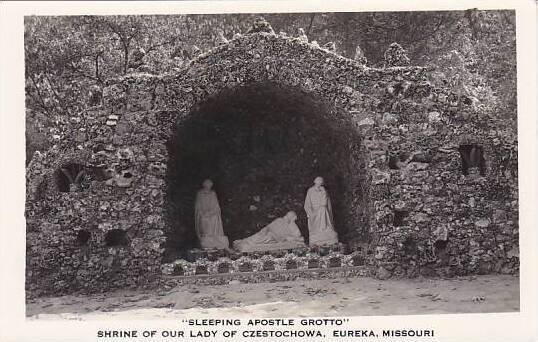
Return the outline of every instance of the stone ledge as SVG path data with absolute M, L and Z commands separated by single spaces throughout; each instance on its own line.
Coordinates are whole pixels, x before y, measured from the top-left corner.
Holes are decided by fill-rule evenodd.
M 308 253 L 316 253 L 320 256 L 325 256 L 332 253 L 337 252 L 344 254 L 349 254 L 353 252 L 342 243 L 324 246 L 304 246 L 292 248 L 284 248 L 272 250 L 260 251 L 241 252 L 233 250 L 201 249 L 192 249 L 187 252 L 185 258 L 188 262 L 193 262 L 199 259 L 207 259 L 211 261 L 215 261 L 219 258 L 224 257 L 230 258 L 232 260 L 236 260 L 242 257 L 248 257 L 254 259 L 260 258 L 266 255 L 270 255 L 274 257 L 282 257 L 288 253 L 292 253 L 298 256 L 302 256 Z
M 288 281 L 304 279 L 339 278 L 344 277 L 364 277 L 372 275 L 372 269 L 368 266 L 353 266 L 349 267 L 338 267 L 322 269 L 302 269 L 280 270 L 250 272 L 228 273 L 205 275 L 179 276 L 173 276 L 163 275 L 162 281 L 168 286 L 187 285 L 187 284 L 220 285 L 228 284 L 231 281 L 236 280 L 246 283 L 254 283 Z
M 344 254 L 334 251 L 322 256 L 317 253 L 308 253 L 301 255 L 293 253 L 287 253 L 283 257 L 267 254 L 262 256 L 246 255 L 234 260 L 227 257 L 221 257 L 216 260 L 209 260 L 205 258 L 198 259 L 194 262 L 190 262 L 183 259 L 179 259 L 171 263 L 161 265 L 162 274 L 165 276 L 181 276 L 185 277 L 192 276 L 246 273 L 268 271 L 309 270 L 333 269 L 343 267 L 351 267 L 371 265 L 362 251 L 356 251 L 349 254 Z

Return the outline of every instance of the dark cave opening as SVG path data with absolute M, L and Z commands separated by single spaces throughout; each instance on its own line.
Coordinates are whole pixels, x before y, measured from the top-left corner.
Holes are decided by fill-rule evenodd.
M 181 251 L 197 247 L 198 243 L 194 230 L 194 201 L 196 193 L 205 178 L 211 178 L 220 203 L 224 231 L 231 242 L 255 233 L 276 218 L 282 216 L 289 210 L 294 210 L 298 215 L 297 225 L 308 243 L 308 231 L 306 217 L 303 207 L 306 193 L 316 176 L 322 176 L 331 198 L 335 226 L 341 243 L 368 231 L 367 204 L 366 165 L 362 155 L 360 138 L 350 125 L 331 118 L 326 106 L 310 95 L 295 89 L 283 88 L 276 84 L 264 83 L 226 90 L 215 96 L 209 98 L 192 110 L 189 116 L 178 124 L 175 133 L 168 143 L 169 162 L 167 172 L 167 223 L 168 227 L 166 247 L 169 255 L 181 255 Z

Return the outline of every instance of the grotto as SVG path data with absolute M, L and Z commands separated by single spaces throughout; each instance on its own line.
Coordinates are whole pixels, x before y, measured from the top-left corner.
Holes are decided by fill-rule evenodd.
M 219 195 L 226 235 L 232 240 L 243 238 L 259 230 L 273 219 L 289 210 L 299 213 L 299 226 L 307 239 L 306 218 L 303 208 L 305 192 L 318 174 L 324 177 L 329 191 L 340 194 L 332 198 L 338 232 L 345 239 L 367 234 L 367 221 L 364 216 L 364 210 L 369 204 L 358 202 L 364 199 L 365 174 L 364 160 L 359 151 L 360 137 L 351 125 L 334 125 L 324 117 L 326 109 L 312 97 L 297 90 L 269 83 L 260 83 L 223 91 L 213 98 L 208 99 L 190 114 L 190 118 L 179 127 L 168 145 L 169 158 L 167 180 L 168 223 L 178 231 L 168 240 L 176 251 L 183 241 L 187 247 L 196 247 L 196 237 L 192 229 L 194 196 L 204 178 L 210 178 L 216 183 L 216 190 Z M 362 231 L 351 230 L 360 226 Z
M 372 68 L 301 39 L 254 30 L 196 57 L 180 71 L 163 75 L 133 74 L 107 81 L 100 105 L 84 111 L 82 120 L 72 120 L 58 143 L 45 153 L 36 153 L 27 168 L 26 235 L 26 287 L 28 296 L 97 291 L 172 283 L 203 282 L 223 284 L 234 277 L 253 282 L 300 277 L 367 275 L 383 279 L 391 277 L 442 276 L 490 273 L 518 273 L 519 267 L 517 161 L 517 135 L 492 118 L 476 119 L 469 101 L 429 82 L 429 68 L 398 63 L 398 58 L 388 56 L 385 68 Z M 309 248 L 259 255 L 239 255 L 227 252 L 200 251 L 193 226 L 193 202 L 195 193 L 204 178 L 213 178 L 222 209 L 224 230 L 231 240 L 246 237 L 289 209 L 299 213 L 298 224 L 307 243 L 306 218 L 302 209 L 305 193 L 315 176 L 324 176 L 333 203 L 339 244 L 322 249 Z

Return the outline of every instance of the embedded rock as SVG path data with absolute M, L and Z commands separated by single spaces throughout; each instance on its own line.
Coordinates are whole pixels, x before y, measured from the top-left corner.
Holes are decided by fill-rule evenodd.
M 385 59 L 385 67 L 397 67 L 406 66 L 410 65 L 410 60 L 405 51 L 401 45 L 397 43 L 392 43 L 386 51 L 384 55 Z
M 376 272 L 375 277 L 381 280 L 385 280 L 389 279 L 392 275 L 392 273 L 383 267 L 379 267 Z

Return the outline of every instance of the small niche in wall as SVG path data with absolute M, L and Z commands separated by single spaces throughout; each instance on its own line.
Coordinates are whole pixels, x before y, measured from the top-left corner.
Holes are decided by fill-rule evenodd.
M 124 230 L 120 229 L 112 229 L 105 234 L 105 245 L 109 247 L 123 246 L 127 246 L 129 244 L 129 240 L 127 234 Z
M 405 225 L 405 220 L 408 215 L 408 212 L 403 210 L 394 210 L 394 214 L 393 225 L 397 227 Z
M 436 254 L 442 253 L 445 252 L 448 244 L 448 240 L 438 240 L 434 242 L 434 247 Z
M 91 233 L 86 230 L 82 230 L 78 231 L 75 242 L 76 246 L 83 247 L 83 246 L 87 246 L 91 237 Z
M 448 247 L 448 240 L 436 240 L 433 245 L 434 249 L 434 253 L 437 259 L 437 260 L 440 264 L 447 265 L 449 261 L 449 255 L 447 245 Z
M 399 158 L 397 156 L 393 155 L 389 156 L 389 165 L 388 165 L 390 169 L 395 170 L 399 169 L 398 162 L 399 162 Z
M 83 180 L 85 176 L 85 166 L 81 164 L 77 163 L 69 163 L 61 166 L 55 171 L 54 176 L 56 184 L 58 191 L 65 192 L 78 191 L 82 189 L 81 185 Z
M 482 177 L 485 173 L 485 161 L 483 151 L 483 147 L 479 145 L 473 144 L 466 144 L 464 145 L 460 145 L 458 150 L 459 150 L 461 158 L 462 172 L 465 176 L 469 174 L 469 169 L 473 168 L 477 168 L 479 172 Z
M 403 246 L 404 252 L 407 256 L 411 256 L 417 254 L 417 243 L 414 237 L 410 236 L 408 236 L 403 243 Z

